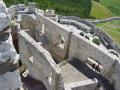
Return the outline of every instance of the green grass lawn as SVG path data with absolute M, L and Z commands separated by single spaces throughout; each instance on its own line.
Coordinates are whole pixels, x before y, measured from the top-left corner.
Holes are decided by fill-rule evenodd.
M 115 15 L 120 16 L 120 0 L 100 0 L 101 5 L 102 4 L 112 11 Z
M 111 11 L 101 4 L 97 2 L 93 1 L 92 2 L 91 15 L 93 17 L 98 18 L 96 19 L 106 18 L 114 16 L 111 12 Z
M 120 20 L 115 20 L 113 21 L 108 22 L 104 23 L 98 24 L 96 26 L 103 29 L 107 34 L 111 36 L 114 41 L 120 46 Z

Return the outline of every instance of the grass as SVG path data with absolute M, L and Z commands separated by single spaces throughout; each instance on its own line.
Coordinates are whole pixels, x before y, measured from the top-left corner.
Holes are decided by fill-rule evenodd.
M 97 2 L 93 1 L 92 2 L 92 7 L 91 12 L 91 16 L 96 18 L 99 19 L 106 18 L 114 16 L 113 15 L 109 9 L 108 9 L 104 6 Z
M 101 4 L 102 4 L 112 11 L 115 15 L 120 16 L 120 0 L 100 0 Z
M 115 20 L 113 21 L 108 22 L 104 23 L 98 24 L 96 26 L 103 29 L 106 33 L 110 35 L 115 42 L 120 46 L 120 20 Z

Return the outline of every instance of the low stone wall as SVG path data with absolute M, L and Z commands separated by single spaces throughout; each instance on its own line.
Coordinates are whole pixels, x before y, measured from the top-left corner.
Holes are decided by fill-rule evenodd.
M 51 56 L 49 52 L 47 51 L 34 40 L 24 31 L 20 31 L 19 34 L 19 46 L 20 54 L 20 58 L 22 61 L 22 63 L 27 65 L 28 69 L 29 72 L 32 77 L 38 80 L 43 82 L 47 89 L 48 90 L 63 90 L 63 83 L 64 85 L 61 73 L 59 68 L 54 61 Z
M 98 28 L 94 25 L 95 24 L 99 23 L 106 22 L 113 20 L 120 20 L 120 17 L 114 17 L 106 19 L 101 20 L 91 21 L 86 20 L 73 16 L 59 16 L 59 22 L 64 24 L 68 23 L 66 24 L 70 24 L 73 25 L 86 32 L 91 32 L 89 31 L 94 32 L 101 38 L 104 38 L 108 43 L 111 48 L 112 49 L 113 49 L 119 53 L 120 55 L 120 49 L 113 41 L 110 36 L 103 31 Z M 85 26 L 78 25 L 80 24 L 78 23 L 83 23 L 90 27 L 92 29 L 86 29 Z M 91 23 L 95 23 L 93 24 Z
M 81 26 L 81 22 L 78 22 L 74 20 L 62 19 L 60 19 L 59 23 L 62 24 L 72 25 L 85 32 L 88 33 L 91 31 L 91 27 L 87 26 L 87 25 L 82 23 L 82 24 Z
M 95 24 L 108 22 L 114 20 L 120 20 L 120 17 L 113 17 L 109 18 L 100 20 L 90 21 L 90 22 Z
M 59 16 L 60 19 L 64 19 L 73 20 L 83 23 L 87 25 L 93 29 L 95 28 L 95 25 L 91 23 L 84 19 L 79 18 L 74 16 Z
M 113 49 L 120 54 L 120 49 L 117 45 L 117 44 L 114 43 L 114 42 L 108 34 L 101 30 L 102 31 L 98 32 L 98 35 L 101 40 L 103 39 L 107 42 L 111 49 Z
M 102 75 L 107 78 L 110 82 L 114 83 L 116 87 L 116 84 L 119 84 L 119 80 L 120 81 L 118 77 L 117 80 L 114 76 L 114 75 L 119 76 L 119 74 L 120 70 L 116 70 L 118 71 L 114 73 L 113 71 L 115 70 L 114 67 L 116 67 L 115 63 L 117 60 L 119 64 L 120 63 L 118 58 L 117 57 L 112 55 L 113 54 L 108 53 L 108 51 L 101 48 L 88 40 L 85 39 L 79 35 L 78 35 L 74 33 L 73 33 L 71 37 L 71 41 L 69 53 L 69 58 L 76 57 L 81 60 L 81 61 L 86 62 L 87 58 L 89 57 L 93 58 L 97 61 L 102 65 L 103 69 Z M 118 88 L 115 90 L 119 90 Z
M 88 79 L 90 80 L 80 81 L 78 82 L 65 84 L 65 90 L 96 90 L 97 84 L 98 86 L 98 81 L 97 80 L 95 81 L 91 80 L 93 79 Z

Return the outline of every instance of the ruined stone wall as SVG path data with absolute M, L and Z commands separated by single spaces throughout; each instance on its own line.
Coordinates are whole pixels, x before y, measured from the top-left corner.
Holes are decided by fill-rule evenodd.
M 106 19 L 101 20 L 91 21 L 86 20 L 73 16 L 59 16 L 59 23 L 64 24 L 68 24 L 76 26 L 77 28 L 85 32 L 95 32 L 97 36 L 98 35 L 101 39 L 102 38 L 106 41 L 107 41 L 111 48 L 112 49 L 116 50 L 119 54 L 120 52 L 120 47 L 119 49 L 118 45 L 116 45 L 108 34 L 96 27 L 95 26 L 94 24 L 106 22 L 114 20 L 119 20 L 120 18 L 120 17 L 114 17 Z M 83 25 L 82 27 L 80 24 L 81 23 L 85 23 L 83 24 L 87 25 L 87 27 Z M 91 29 L 88 28 L 89 26 L 90 28 Z
M 8 10 L 8 11 L 10 15 L 11 19 L 14 19 L 17 11 L 17 5 L 13 5 L 9 7 Z
M 92 79 L 88 79 L 90 80 L 80 81 L 78 82 L 65 84 L 65 90 L 89 90 L 87 89 L 92 90 L 96 90 L 97 84 L 98 86 L 98 81 L 96 80 L 97 81 L 93 81 Z
M 58 67 L 52 58 L 49 52 L 47 51 L 34 40 L 24 31 L 20 31 L 19 34 L 19 43 L 20 57 L 21 61 L 22 59 L 23 64 L 25 63 L 27 65 L 28 69 L 30 75 L 36 79 L 43 82 L 47 89 L 48 90 L 62 90 L 63 88 L 63 86 L 62 75 L 61 75 L 59 67 Z
M 30 75 L 43 82 L 47 88 L 49 90 L 59 90 L 61 86 L 63 83 L 63 81 L 61 85 L 62 78 L 61 80 L 62 77 L 58 69 L 58 72 L 56 68 L 57 67 L 51 56 L 52 55 L 56 60 L 62 60 L 67 59 L 68 54 L 69 56 L 69 58 L 75 57 L 79 59 L 84 62 L 86 61 L 88 57 L 91 57 L 100 62 L 103 67 L 103 70 L 102 75 L 109 79 L 109 81 L 110 81 L 115 84 L 115 86 L 116 90 L 119 90 L 120 80 L 119 75 L 120 77 L 120 63 L 117 57 L 113 56 L 111 55 L 113 54 L 109 54 L 107 50 L 106 51 L 88 40 L 85 39 L 79 35 L 71 32 L 72 31 L 68 30 L 58 23 L 46 17 L 39 13 L 36 13 L 36 18 L 35 27 L 33 27 L 37 30 L 35 31 L 36 37 L 36 41 L 34 40 L 28 35 L 23 31 L 20 31 L 19 38 L 20 57 L 24 64 L 25 63 L 26 63 L 30 72 Z M 44 36 L 45 35 L 49 42 L 48 44 L 49 48 L 49 52 L 47 51 L 42 47 L 38 45 L 37 40 L 39 43 L 40 34 L 41 32 Z M 51 79 L 51 78 L 53 78 L 52 82 Z M 118 61 L 117 63 L 116 65 L 116 61 Z M 49 54 L 50 51 L 51 55 Z
M 73 33 L 71 37 L 71 41 L 69 53 L 69 58 L 76 57 L 81 60 L 81 61 L 86 62 L 87 58 L 89 57 L 93 58 L 99 62 L 103 67 L 103 70 L 102 75 L 107 78 L 108 78 L 109 81 L 115 84 L 117 83 L 118 84 L 120 79 L 119 78 L 115 79 L 114 75 L 119 76 L 120 69 L 119 71 L 117 68 L 117 72 L 114 72 L 115 69 L 114 68 L 116 65 L 113 64 L 117 61 L 119 61 L 119 60 L 116 56 L 112 56 L 114 55 L 108 53 L 108 51 L 101 48 L 88 40 L 85 39 L 79 35 L 78 35 L 74 33 Z M 118 88 L 115 90 L 119 90 Z
M 115 89 L 118 90 L 120 89 L 120 59 L 118 62 L 117 60 L 115 64 L 114 62 L 115 66 L 114 64 L 113 76 L 112 80 L 114 81 Z
M 30 15 L 24 14 L 22 15 L 21 16 L 21 23 L 20 21 L 21 25 L 21 29 L 24 29 L 22 30 L 26 29 L 35 30 L 35 18 L 34 20 L 35 15 L 33 14 Z
M 111 49 L 113 49 L 119 53 L 120 55 L 120 50 L 119 46 L 115 43 L 114 42 L 108 34 L 103 31 L 99 31 L 98 34 L 99 38 L 104 42 L 102 39 L 103 39 L 110 45 Z
M 47 38 L 49 41 L 49 43 L 50 51 L 53 56 L 54 57 L 58 60 L 62 60 L 66 58 L 68 53 L 70 38 L 69 39 L 71 32 L 63 27 L 58 23 L 43 16 L 39 14 L 37 14 L 36 20 L 38 20 L 37 23 L 38 21 L 44 24 L 44 34 Z
M 58 18 L 63 19 L 74 20 L 85 24 L 92 28 L 93 30 L 95 27 L 95 25 L 91 23 L 86 20 L 73 16 L 61 16 Z

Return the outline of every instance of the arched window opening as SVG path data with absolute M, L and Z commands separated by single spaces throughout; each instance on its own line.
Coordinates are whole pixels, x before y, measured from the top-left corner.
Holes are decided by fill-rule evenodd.
M 103 67 L 100 62 L 99 62 L 93 58 L 92 57 L 88 57 L 86 63 L 92 70 L 98 73 L 102 73 L 103 69 Z

